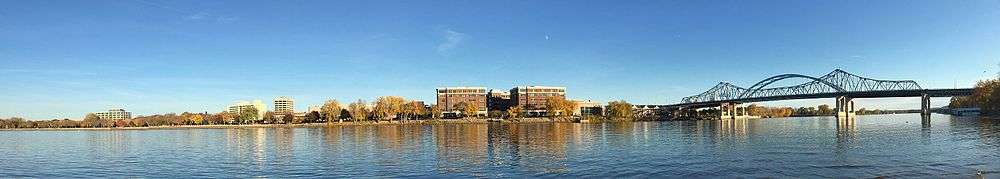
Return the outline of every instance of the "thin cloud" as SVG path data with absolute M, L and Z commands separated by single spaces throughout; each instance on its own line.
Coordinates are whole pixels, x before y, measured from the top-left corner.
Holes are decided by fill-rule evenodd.
M 210 16 L 211 15 L 205 12 L 200 12 L 191 15 L 187 17 L 187 19 L 194 20 L 199 20 L 204 19 Z
M 444 31 L 444 42 L 440 43 L 437 47 L 437 52 L 442 55 L 448 56 L 451 50 L 455 48 L 463 42 L 467 38 L 466 34 L 449 29 Z
M 49 75 L 60 75 L 83 76 L 93 76 L 98 74 L 94 72 L 79 71 L 67 70 L 53 70 L 31 69 L 0 69 L 0 74 L 26 74 Z
M 182 14 L 184 19 L 189 20 L 197 21 L 208 20 L 213 20 L 220 23 L 228 23 L 233 22 L 239 20 L 239 18 L 230 16 L 216 15 L 209 13 L 205 11 L 199 11 L 180 8 L 173 7 L 161 4 L 143 0 L 132 0 L 145 5 L 162 9 L 170 11 L 175 13 Z
M 237 21 L 241 18 L 237 17 L 231 17 L 219 16 L 217 17 L 216 18 L 216 22 L 223 23 L 228 23 Z

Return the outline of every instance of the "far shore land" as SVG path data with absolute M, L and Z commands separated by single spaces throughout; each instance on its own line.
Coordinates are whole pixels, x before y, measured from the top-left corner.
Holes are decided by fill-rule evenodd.
M 467 119 L 430 119 L 424 120 L 362 121 L 356 122 L 352 121 L 334 122 L 303 123 L 295 124 L 216 124 L 194 125 L 172 125 L 137 127 L 91 127 L 69 128 L 0 128 L 0 131 L 74 131 L 97 130 L 145 130 L 168 129 L 217 129 L 240 128 L 271 128 L 280 127 L 284 128 L 289 127 L 298 128 L 338 126 L 367 126 L 390 125 L 428 125 L 451 124 L 466 124 L 489 123 L 493 122 L 505 124 L 536 123 L 593 123 L 616 122 L 637 122 L 660 121 L 677 121 L 700 120 L 715 120 L 707 118 L 678 118 L 670 120 L 629 119 L 614 119 L 592 118 L 587 119 L 559 118 L 535 117 L 533 118 L 501 119 L 487 119 L 483 118 Z M 912 112 L 904 112 L 902 113 L 862 114 L 857 115 L 878 115 L 899 114 L 914 113 Z M 792 117 L 810 117 L 831 116 L 829 115 L 806 115 L 802 116 L 789 116 Z M 982 114 L 981 116 L 995 117 L 1000 118 L 1000 115 Z M 764 118 L 774 118 L 772 117 L 761 117 Z
M 386 125 L 425 125 L 448 124 L 468 124 L 496 122 L 509 124 L 526 123 L 574 123 L 575 121 L 569 119 L 553 118 L 522 118 L 514 120 L 502 120 L 494 121 L 490 119 L 443 119 L 421 120 L 389 121 L 363 121 L 359 122 L 347 121 L 339 122 L 317 123 L 287 124 L 218 124 L 196 125 L 170 125 L 142 127 L 121 127 L 99 128 L 12 128 L 0 129 L 0 131 L 64 131 L 87 130 L 141 130 L 164 129 L 217 129 L 240 128 L 261 128 L 284 127 L 315 127 L 338 126 L 363 126 Z

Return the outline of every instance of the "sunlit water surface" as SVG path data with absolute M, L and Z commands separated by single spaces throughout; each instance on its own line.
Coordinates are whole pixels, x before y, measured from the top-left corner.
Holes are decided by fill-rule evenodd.
M 851 121 L 839 121 L 831 117 L 701 121 L 646 122 L 596 124 L 544 123 L 503 125 L 493 124 L 350 126 L 305 128 L 196 129 L 77 131 L 0 131 L 0 177 L 153 177 L 336 177 L 634 177 L 800 177 L 811 178 L 866 177 L 974 177 L 977 171 L 983 171 L 987 177 L 1000 177 L 1000 119 L 935 115 L 926 121 L 916 114 L 895 115 L 861 116 Z

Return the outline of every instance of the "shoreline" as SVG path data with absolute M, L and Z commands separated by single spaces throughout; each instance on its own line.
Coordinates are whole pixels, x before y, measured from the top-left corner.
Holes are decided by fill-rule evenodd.
M 516 120 L 507 120 L 495 121 L 488 119 L 444 119 L 422 120 L 392 121 L 367 121 L 359 122 L 347 121 L 341 122 L 319 123 L 287 124 L 222 124 L 200 125 L 173 125 L 159 126 L 137 127 L 122 127 L 100 128 L 12 128 L 0 129 L 0 131 L 83 131 L 106 130 L 159 130 L 182 129 L 226 129 L 249 128 L 295 128 L 318 127 L 347 126 L 369 126 L 392 125 L 430 125 L 453 124 L 474 124 L 495 122 L 505 124 L 536 123 L 574 123 L 571 121 L 559 119 L 543 118 L 523 118 Z

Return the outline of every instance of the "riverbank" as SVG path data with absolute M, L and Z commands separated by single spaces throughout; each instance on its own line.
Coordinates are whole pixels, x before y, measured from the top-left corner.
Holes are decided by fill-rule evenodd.
M 92 128 L 12 128 L 0 129 L 0 131 L 63 131 L 86 130 L 150 130 L 173 129 L 217 129 L 240 128 L 272 128 L 279 127 L 283 128 L 296 127 L 317 127 L 340 126 L 366 126 L 389 125 L 429 125 L 452 124 L 464 124 L 487 123 L 494 122 L 506 124 L 533 123 L 544 123 L 548 122 L 559 123 L 572 123 L 573 121 L 568 119 L 546 118 L 521 118 L 517 119 L 500 120 L 492 119 L 441 119 L 419 120 L 389 121 L 362 121 L 356 122 L 350 121 L 322 123 L 286 124 L 249 124 L 229 125 L 225 124 L 205 125 L 175 125 L 159 126 L 137 127 Z

